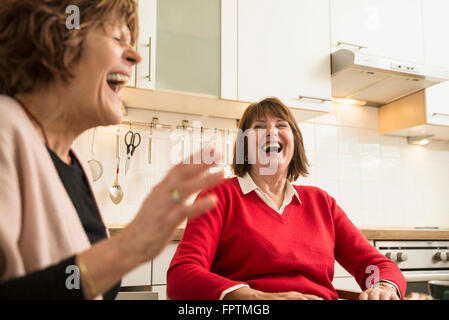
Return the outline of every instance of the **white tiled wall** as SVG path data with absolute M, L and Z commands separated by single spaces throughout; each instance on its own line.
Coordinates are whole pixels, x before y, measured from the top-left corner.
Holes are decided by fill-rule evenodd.
M 331 113 L 299 124 L 305 141 L 305 146 L 311 167 L 309 177 L 299 179 L 296 183 L 319 186 L 333 196 L 356 225 L 375 226 L 449 226 L 449 142 L 435 142 L 426 147 L 408 145 L 405 138 L 378 134 L 378 109 L 371 107 L 361 107 L 336 105 Z M 159 182 L 170 168 L 170 154 L 177 142 L 170 141 L 170 130 L 158 130 L 153 133 L 152 163 L 148 164 L 148 146 L 149 128 L 133 126 L 133 130 L 140 132 L 143 140 L 136 152 L 129 174 L 124 177 L 125 155 L 124 135 L 128 130 L 130 125 L 122 125 L 121 166 L 120 184 L 124 187 L 125 193 L 123 201 L 118 205 L 114 205 L 108 195 L 108 190 L 115 178 L 115 135 L 116 127 L 98 128 L 96 157 L 104 165 L 104 174 L 94 185 L 106 222 L 112 223 L 129 222 L 136 213 L 145 196 L 157 182 Z M 149 122 L 155 116 L 164 124 L 170 124 L 174 128 L 182 124 L 182 120 L 201 121 L 203 127 L 211 128 L 232 129 L 236 124 L 235 120 L 203 117 L 163 112 L 130 109 L 128 119 Z M 92 131 L 83 134 L 75 143 L 75 148 L 85 160 L 90 158 L 89 145 Z

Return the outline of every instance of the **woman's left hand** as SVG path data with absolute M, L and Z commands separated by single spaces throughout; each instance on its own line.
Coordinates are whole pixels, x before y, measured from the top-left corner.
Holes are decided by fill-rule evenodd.
M 362 292 L 359 297 L 359 300 L 400 300 L 397 294 L 396 289 L 384 286 L 375 286 L 377 287 L 370 288 Z

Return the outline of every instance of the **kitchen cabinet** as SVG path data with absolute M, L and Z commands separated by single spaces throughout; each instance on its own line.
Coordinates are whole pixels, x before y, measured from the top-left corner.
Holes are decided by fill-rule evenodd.
M 156 48 L 157 32 L 156 34 L 157 0 L 138 0 L 139 14 L 139 35 L 137 40 L 136 49 L 143 59 L 135 68 L 135 86 L 138 88 L 151 89 L 155 89 L 156 81 L 155 66 Z
M 278 96 L 288 107 L 325 112 L 330 111 L 331 88 L 330 65 L 329 0 L 305 0 L 301 1 L 291 0 L 238 0 L 238 53 L 237 84 L 238 100 L 254 102 L 268 96 Z
M 336 290 L 337 289 L 350 291 L 357 292 L 361 292 L 361 290 L 359 286 L 354 277 L 353 277 L 337 262 L 335 262 L 334 271 L 334 278 L 332 282 L 332 284 Z
M 369 54 L 419 63 L 424 63 L 423 50 L 423 29 L 421 0 L 331 0 L 331 26 L 332 52 L 346 44 Z M 425 10 L 430 19 L 434 19 L 429 10 Z M 442 34 L 441 28 L 436 34 Z M 423 0 L 424 4 L 429 0 Z
M 344 269 L 339 263 L 335 261 L 334 268 L 334 280 L 333 278 L 332 284 L 336 290 L 337 289 L 350 291 L 357 292 L 361 292 L 361 288 L 360 287 L 353 276 Z M 369 240 L 370 245 L 374 245 L 374 241 L 373 240 Z
M 121 286 L 125 287 L 126 286 L 143 286 L 147 285 L 147 286 L 151 285 L 151 281 L 152 269 L 151 262 L 147 262 L 147 263 L 141 265 L 130 272 L 123 277 L 122 280 Z
M 151 261 L 140 266 L 123 277 L 121 287 L 132 286 L 147 286 L 151 285 L 151 292 L 157 295 L 151 296 L 152 297 L 161 300 L 166 300 L 166 285 L 167 283 L 166 276 L 168 268 L 176 250 L 179 241 L 172 241 L 158 256 Z M 126 299 L 126 293 L 119 299 Z M 137 294 L 138 295 L 140 293 L 133 293 L 132 297 Z
M 152 285 L 166 285 L 167 283 L 166 275 L 167 275 L 168 268 L 177 248 L 178 242 L 174 241 L 167 245 L 160 255 L 153 259 L 153 268 L 152 281 Z
M 166 292 L 167 286 L 165 285 L 155 285 L 151 287 L 153 292 L 157 293 L 158 297 L 158 300 L 167 300 L 167 296 Z
M 449 81 L 447 81 L 442 83 L 426 89 L 426 111 L 427 123 L 434 125 L 447 126 L 447 130 L 449 131 Z
M 383 106 L 379 108 L 379 125 L 380 133 L 394 135 L 410 137 L 433 136 L 434 139 L 449 140 L 449 80 L 440 84 L 431 87 Z
M 423 14 L 424 49 L 425 64 L 439 66 L 449 68 L 449 43 L 446 38 L 445 34 L 449 29 L 449 20 L 446 15 L 449 11 L 449 1 L 445 0 L 422 0 Z
M 142 61 L 136 68 L 136 88 L 167 90 L 206 94 L 216 96 L 220 96 L 220 44 L 221 40 L 220 33 L 221 0 L 139 0 L 140 33 L 137 44 L 137 50 L 142 57 Z

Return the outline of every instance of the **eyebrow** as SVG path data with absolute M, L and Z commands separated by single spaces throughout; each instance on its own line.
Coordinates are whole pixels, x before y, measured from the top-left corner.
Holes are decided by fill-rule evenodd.
M 276 120 L 276 122 L 288 122 L 288 121 L 283 119 L 280 119 Z M 268 121 L 264 120 L 255 120 L 255 122 L 261 122 L 265 123 Z

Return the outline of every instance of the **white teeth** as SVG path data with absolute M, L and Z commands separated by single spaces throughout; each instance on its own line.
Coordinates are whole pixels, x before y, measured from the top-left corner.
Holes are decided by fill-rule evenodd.
M 268 143 L 270 144 L 266 144 L 264 148 L 266 152 L 270 151 L 272 148 L 278 150 L 278 152 L 281 148 L 280 144 L 278 143 Z
M 130 78 L 125 75 L 118 73 L 112 73 L 114 74 L 109 74 L 107 77 L 107 81 L 121 82 L 119 83 L 122 85 L 126 84 L 129 80 L 129 79 Z

